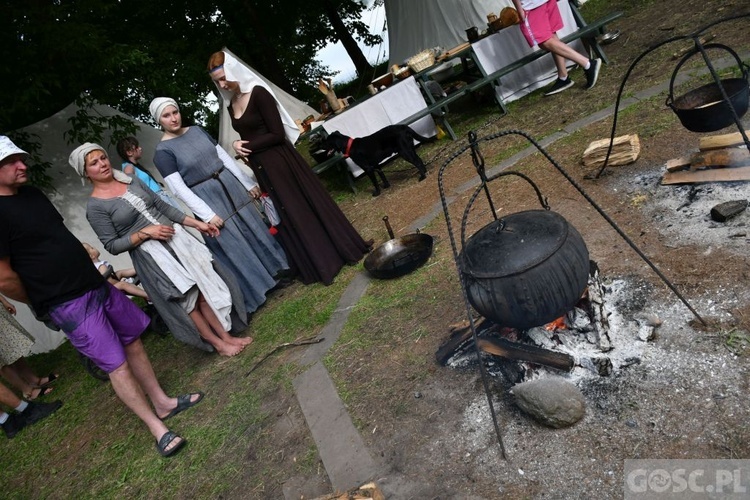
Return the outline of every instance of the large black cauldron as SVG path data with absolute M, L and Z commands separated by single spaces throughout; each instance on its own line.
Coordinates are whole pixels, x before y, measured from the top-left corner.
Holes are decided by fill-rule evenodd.
M 459 256 L 459 266 L 465 281 L 469 301 L 480 314 L 504 326 L 525 329 L 545 324 L 563 315 L 575 306 L 587 286 L 590 263 L 588 251 L 579 232 L 559 214 L 546 210 L 530 210 L 509 215 L 485 226 L 469 238 Z

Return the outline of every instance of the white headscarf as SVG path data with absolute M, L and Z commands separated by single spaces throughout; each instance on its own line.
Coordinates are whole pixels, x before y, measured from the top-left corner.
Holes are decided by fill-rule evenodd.
M 161 116 L 166 107 L 173 106 L 179 111 L 179 107 L 177 103 L 174 99 L 167 97 L 158 97 L 153 99 L 149 106 L 149 111 L 152 117 L 158 125 Z
M 264 81 L 249 68 L 233 56 L 228 50 L 224 49 L 224 60 L 223 69 L 225 73 L 226 80 L 239 83 L 241 93 L 250 93 L 255 86 L 261 86 L 268 90 L 276 101 L 277 107 L 284 127 L 285 133 L 290 142 L 294 144 L 300 134 L 299 129 L 295 122 L 289 114 L 283 107 L 268 84 Z M 214 82 L 223 98 L 225 104 L 230 103 L 233 95 L 231 91 L 224 90 L 219 87 L 218 83 Z M 228 113 L 226 106 L 223 106 L 222 113 Z
M 84 179 L 86 178 L 85 165 L 85 158 L 91 152 L 100 150 L 106 153 L 106 149 L 98 144 L 94 143 L 86 142 L 72 151 L 69 157 L 69 163 L 71 166 L 81 178 L 83 184 L 85 184 Z M 120 182 L 131 184 L 132 179 L 124 173 L 116 169 L 112 169 L 114 178 Z

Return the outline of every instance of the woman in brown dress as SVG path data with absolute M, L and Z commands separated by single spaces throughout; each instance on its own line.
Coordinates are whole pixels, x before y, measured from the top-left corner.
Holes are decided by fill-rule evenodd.
M 290 261 L 290 269 L 297 272 L 301 281 L 306 284 L 317 282 L 330 284 L 343 265 L 357 263 L 369 250 L 373 241 L 365 242 L 331 198 L 308 164 L 292 145 L 300 133 L 294 122 L 280 105 L 265 83 L 229 53 L 223 51 L 212 54 L 208 64 L 210 75 L 225 100 L 233 128 L 240 134 L 241 139 L 232 143 L 236 153 L 249 159 L 250 165 L 263 191 L 269 194 L 281 218 L 281 223 L 277 226 L 279 239 Z

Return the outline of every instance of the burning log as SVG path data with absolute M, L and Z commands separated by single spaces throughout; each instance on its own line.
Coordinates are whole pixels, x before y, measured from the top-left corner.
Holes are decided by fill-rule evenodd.
M 511 360 L 526 361 L 561 370 L 570 371 L 574 365 L 574 360 L 572 356 L 554 351 L 497 337 L 496 333 L 515 331 L 511 329 L 501 327 L 482 317 L 475 325 L 477 331 L 479 348 L 484 352 Z M 472 340 L 471 329 L 468 323 L 454 329 L 448 341 L 441 345 L 436 354 L 436 361 L 444 366 L 460 350 L 468 349 Z
M 567 354 L 549 350 L 525 344 L 512 342 L 507 340 L 495 337 L 478 338 L 478 346 L 481 350 L 490 354 L 508 359 L 525 361 L 534 363 L 565 371 L 570 371 L 574 368 L 575 361 L 573 357 Z
M 471 340 L 472 335 L 471 328 L 468 321 L 461 324 L 451 327 L 451 335 L 448 341 L 442 344 L 436 352 L 436 361 L 441 365 L 445 366 L 450 358 L 455 355 L 457 351 L 463 348 L 465 344 Z M 485 323 L 489 324 L 488 320 L 481 318 L 475 324 L 475 328 L 480 331 L 486 328 Z

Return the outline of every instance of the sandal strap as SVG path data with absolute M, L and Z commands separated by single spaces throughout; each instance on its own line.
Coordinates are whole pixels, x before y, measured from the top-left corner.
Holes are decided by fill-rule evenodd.
M 179 437 L 175 432 L 169 430 L 161 436 L 157 444 L 157 445 L 162 451 L 166 451 L 166 449 L 173 440 Z

